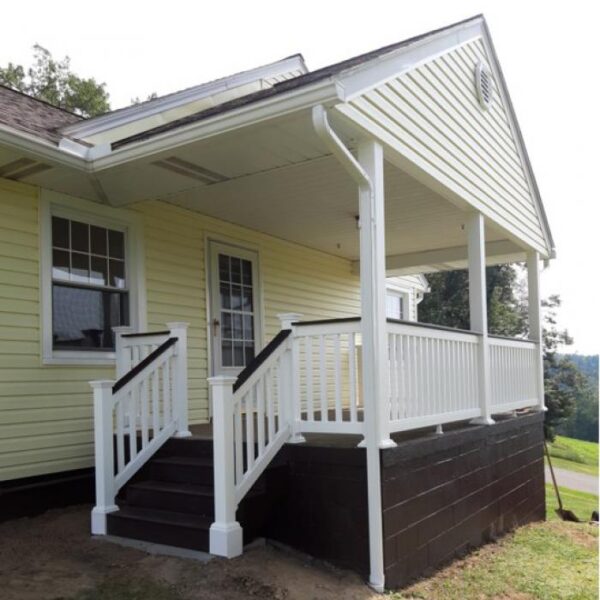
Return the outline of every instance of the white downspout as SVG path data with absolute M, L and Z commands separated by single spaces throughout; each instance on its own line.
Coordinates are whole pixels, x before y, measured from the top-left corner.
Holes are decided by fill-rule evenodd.
M 367 456 L 367 471 L 370 567 L 369 585 L 378 592 L 384 592 L 383 522 L 382 518 L 380 455 L 379 440 L 365 425 L 365 433 L 364 438 Z M 312 119 L 315 130 L 318 135 L 345 169 L 361 188 L 368 189 L 370 196 L 374 197 L 373 183 L 367 173 L 332 129 L 328 121 L 326 109 L 320 104 L 312 108 Z

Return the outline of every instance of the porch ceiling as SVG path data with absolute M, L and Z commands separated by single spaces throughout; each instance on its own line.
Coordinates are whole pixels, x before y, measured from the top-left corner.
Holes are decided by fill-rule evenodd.
M 356 185 L 318 138 L 314 130 L 309 110 L 300 112 L 199 140 L 116 167 L 101 171 L 92 176 L 50 163 L 26 175 L 21 180 L 54 190 L 118 206 L 123 206 L 149 199 L 160 199 L 185 208 L 354 261 L 359 259 L 359 238 L 356 220 L 358 212 L 358 195 Z M 439 194 L 387 161 L 385 167 L 386 208 L 386 252 L 396 274 L 460 266 L 466 262 L 460 257 L 466 244 L 466 235 L 462 228 L 465 213 Z M 341 121 L 334 124 L 344 142 L 350 147 L 357 146 L 352 131 Z M 506 240 L 506 235 L 493 227 L 488 227 L 487 240 Z M 452 249 L 447 257 L 445 250 L 426 261 L 420 253 L 441 249 Z M 0 165 L 18 157 L 1 157 Z M 511 241 L 509 250 L 519 250 Z

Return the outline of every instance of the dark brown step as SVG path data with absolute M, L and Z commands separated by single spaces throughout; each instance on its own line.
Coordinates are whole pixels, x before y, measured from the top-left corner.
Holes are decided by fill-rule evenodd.
M 108 533 L 112 535 L 178 547 L 199 550 L 207 552 L 209 548 L 209 530 L 212 520 L 208 517 L 187 514 L 170 511 L 128 506 L 124 506 L 119 510 L 106 516 Z
M 213 444 L 212 440 L 192 437 L 186 438 L 170 438 L 165 443 L 155 454 L 156 457 L 184 456 L 197 457 L 204 456 L 209 457 L 213 457 Z
M 152 508 L 212 517 L 214 513 L 214 498 L 212 486 L 188 483 L 148 480 L 129 484 L 125 491 L 125 500 L 128 506 L 133 506 L 147 508 Z
M 213 462 L 212 457 L 176 456 L 169 457 L 157 457 L 151 459 L 144 469 L 144 475 L 143 479 L 157 481 L 187 483 L 198 484 L 209 486 L 213 486 Z

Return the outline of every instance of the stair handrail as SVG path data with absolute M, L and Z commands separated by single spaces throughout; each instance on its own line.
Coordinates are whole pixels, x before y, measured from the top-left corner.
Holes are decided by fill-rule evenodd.
M 184 437 L 189 436 L 187 409 L 187 323 L 168 323 L 169 331 L 143 334 L 127 334 L 122 330 L 117 331 L 116 355 L 117 371 L 120 375 L 118 380 L 102 380 L 90 382 L 94 397 L 94 439 L 95 461 L 96 502 L 92 512 L 92 534 L 106 535 L 106 515 L 117 510 L 116 497 L 119 490 L 171 436 Z M 146 347 L 151 340 L 152 345 L 127 363 L 120 354 L 126 345 L 119 338 L 136 336 L 145 337 Z M 122 364 L 134 364 L 126 373 L 122 373 Z
M 236 518 L 236 511 L 239 503 L 276 455 L 282 446 L 291 438 L 293 421 L 292 344 L 291 328 L 281 330 L 245 368 L 238 376 L 217 376 L 209 378 L 213 408 L 213 442 L 215 519 L 210 529 L 210 553 L 231 558 L 242 553 L 242 529 Z

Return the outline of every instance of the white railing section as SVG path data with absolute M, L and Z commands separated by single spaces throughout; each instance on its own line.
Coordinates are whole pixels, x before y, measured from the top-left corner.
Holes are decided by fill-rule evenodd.
M 537 368 L 539 352 L 538 345 L 531 341 L 506 339 L 489 337 L 490 360 L 491 398 L 492 409 L 494 413 L 511 411 L 535 405 L 539 403 L 538 377 Z
M 121 488 L 172 435 L 187 436 L 187 355 L 186 324 L 172 322 L 170 332 L 158 335 L 117 333 L 116 355 L 117 363 L 123 365 L 129 360 L 131 368 L 116 381 L 108 380 L 90 382 L 94 395 L 95 467 L 96 474 L 96 504 L 92 512 L 92 534 L 106 534 L 106 514 L 117 509 L 115 498 Z M 121 357 L 122 352 L 128 354 L 128 358 Z M 144 346 L 151 346 L 147 352 Z
M 238 378 L 218 376 L 210 378 L 213 407 L 213 418 L 215 521 L 210 528 L 210 553 L 232 558 L 242 553 L 242 530 L 234 517 L 239 503 L 291 435 L 292 394 L 291 343 L 289 330 L 281 332 L 256 358 Z
M 303 323 L 296 323 L 293 329 L 293 361 L 295 377 L 294 414 L 296 429 L 302 433 L 363 433 L 363 418 L 360 389 L 360 319 L 347 319 L 321 322 Z
M 479 417 L 481 413 L 478 396 L 478 363 L 477 348 L 480 337 L 470 333 L 396 322 L 388 322 L 389 391 L 390 431 L 401 431 Z

